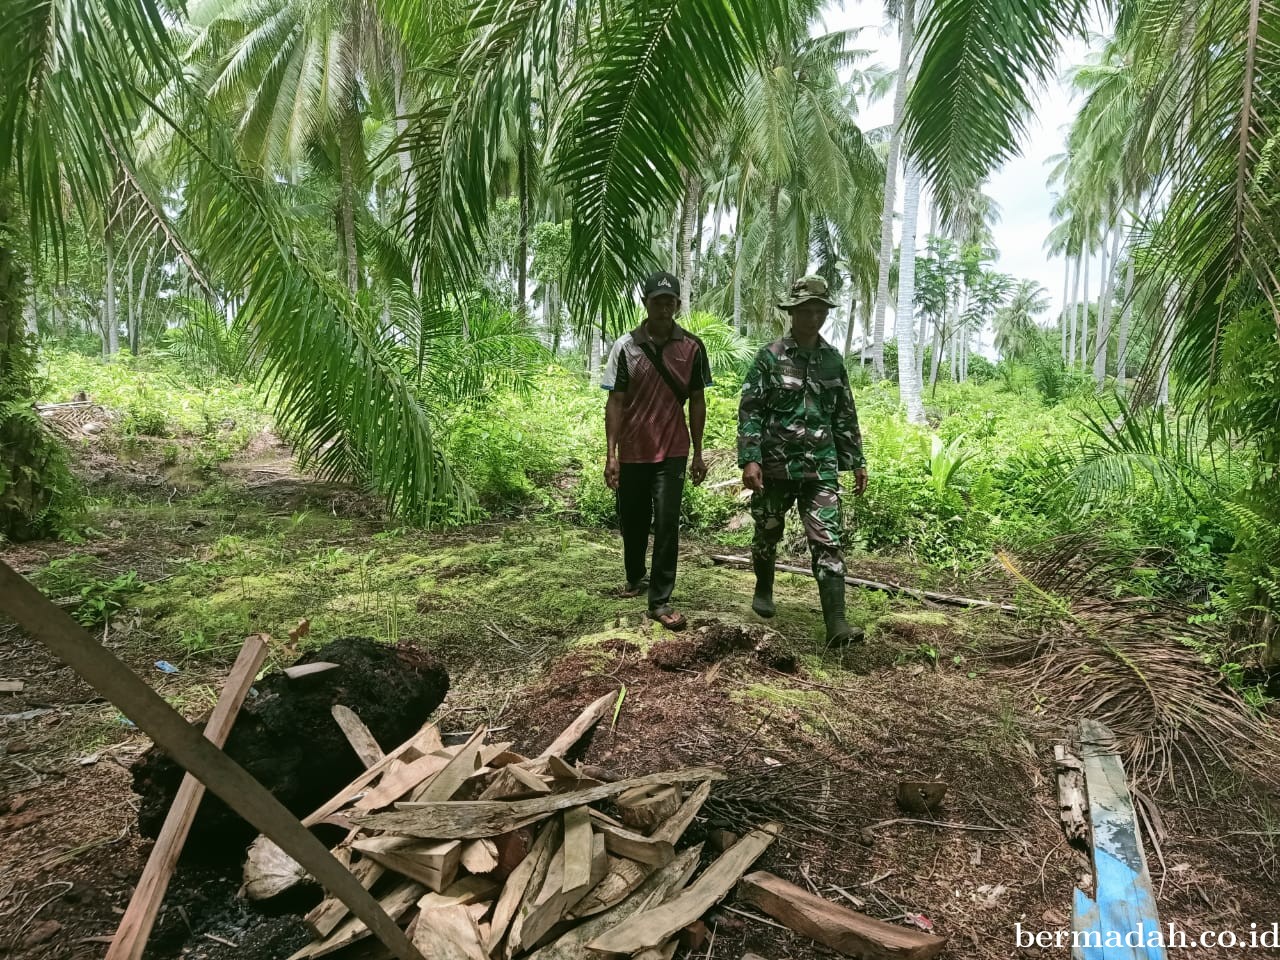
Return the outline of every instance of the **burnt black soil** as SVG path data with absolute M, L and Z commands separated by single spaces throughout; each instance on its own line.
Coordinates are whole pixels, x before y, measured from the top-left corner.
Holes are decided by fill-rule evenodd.
M 241 711 L 224 750 L 298 816 L 305 816 L 358 775 L 363 767 L 331 715 L 331 706 L 339 703 L 354 710 L 384 749 L 392 749 L 413 735 L 447 695 L 448 674 L 433 658 L 411 645 L 388 646 L 366 638 L 341 638 L 300 658 L 299 664 L 330 660 L 340 668 L 290 681 L 283 673 L 273 673 L 259 681 Z M 257 832 L 215 796 L 206 793 L 183 851 L 183 863 L 227 864 L 242 861 L 245 849 Z M 182 777 L 182 769 L 155 747 L 142 756 L 133 770 L 133 788 L 141 798 L 138 820 L 142 836 L 157 837 Z

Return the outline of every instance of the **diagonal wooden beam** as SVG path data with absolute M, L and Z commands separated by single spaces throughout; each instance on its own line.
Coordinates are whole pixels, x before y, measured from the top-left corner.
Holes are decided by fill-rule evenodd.
M 275 842 L 331 893 L 343 902 L 399 960 L 423 960 L 421 954 L 367 890 L 267 789 L 193 727 L 140 678 L 7 564 L 0 560 L 0 609 L 46 646 L 119 709 L 183 767 L 259 831 Z
M 205 786 L 189 772 L 184 777 L 107 954 L 106 960 L 142 960 L 146 945 L 189 831 L 205 792 Z M 268 652 L 267 637 L 261 633 L 247 638 L 230 672 L 216 705 L 205 726 L 204 737 L 220 749 L 224 745 L 239 710 Z

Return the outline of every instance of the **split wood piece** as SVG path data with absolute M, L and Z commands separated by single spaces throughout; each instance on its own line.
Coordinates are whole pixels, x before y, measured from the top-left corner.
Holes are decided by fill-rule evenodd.
M 481 902 L 487 902 L 499 891 L 499 885 L 489 877 L 477 876 L 465 876 L 459 878 L 444 891 L 438 893 L 433 891 L 424 894 L 418 902 L 419 909 L 425 912 L 434 908 L 450 906 L 466 906 Z
M 376 780 L 396 764 L 405 761 L 415 761 L 438 747 L 441 742 L 440 734 L 434 723 L 428 722 L 411 738 L 386 756 L 383 761 L 369 768 L 328 801 L 302 821 L 304 826 L 312 826 L 344 807 Z
M 435 892 L 442 892 L 454 882 L 460 862 L 462 843 L 458 841 L 417 841 L 394 837 L 378 837 L 356 840 L 352 847 L 391 870 L 420 883 Z
M 282 672 L 289 680 L 295 680 L 314 675 L 327 672 L 335 669 L 339 669 L 340 665 L 336 663 L 320 661 L 307 664 L 287 667 Z
M 1019 609 L 1016 605 L 994 601 L 969 598 L 932 591 L 907 587 L 897 584 L 863 579 L 845 575 L 845 582 L 853 586 L 912 597 L 919 600 L 955 606 L 971 608 L 994 609 L 1007 613 L 1017 613 Z M 752 564 L 751 558 L 726 555 L 713 555 L 709 558 L 716 563 L 737 567 L 750 568 Z M 812 577 L 812 571 L 808 568 L 776 562 L 775 567 L 778 571 Z
M 383 751 L 367 727 L 351 709 L 340 704 L 334 704 L 331 709 L 331 713 L 364 766 L 370 769 L 384 758 Z
M 1091 825 L 1094 890 L 1092 898 L 1077 888 L 1074 896 L 1072 926 L 1086 942 L 1116 936 L 1128 944 L 1133 931 L 1159 929 L 1158 912 L 1142 842 L 1141 831 L 1127 785 L 1126 776 L 1116 745 L 1116 737 L 1104 724 L 1086 719 L 1079 722 L 1080 750 Z M 1161 960 L 1164 952 L 1157 947 L 1148 948 L 1140 933 L 1141 946 L 1106 951 L 1106 957 Z
M 482 724 L 471 735 L 444 767 L 430 778 L 414 788 L 411 799 L 416 802 L 447 802 L 456 792 L 465 780 L 474 774 L 481 764 L 481 754 L 482 742 L 488 730 Z
M 675 892 L 683 888 L 698 866 L 702 846 L 698 845 L 680 853 L 670 864 L 655 872 L 638 887 L 633 894 L 609 909 L 578 924 L 551 943 L 530 954 L 526 960 L 591 960 L 595 955 L 586 947 L 587 943 L 636 913 L 661 903 Z
M 401 764 L 388 770 L 376 786 L 354 803 L 355 809 L 362 811 L 371 811 L 386 807 L 399 800 L 423 783 L 440 772 L 451 763 L 451 759 L 431 753 L 406 764 Z
M 591 777 L 576 767 L 568 763 L 559 756 L 552 755 L 546 758 L 547 769 L 553 778 L 553 787 L 558 791 L 570 789 L 578 789 L 603 784 L 604 780 Z
M 480 795 L 479 800 L 503 800 L 522 799 L 551 793 L 551 786 L 543 778 L 525 769 L 518 764 L 510 764 L 499 770 L 494 778 Z
M 591 833 L 588 820 L 586 835 L 580 833 L 571 840 L 566 826 L 565 842 L 553 858 L 540 893 L 527 908 L 523 904 L 512 925 L 504 954 L 509 960 L 519 952 L 538 946 L 564 917 L 568 909 L 585 895 L 604 875 L 608 867 L 603 837 Z M 567 869 L 580 860 L 586 868 L 586 879 L 572 886 L 569 885 Z
M 327 937 L 307 945 L 290 956 L 287 960 L 307 960 L 336 952 L 369 936 L 369 929 L 358 917 L 350 917 Z M 407 881 L 397 886 L 378 901 L 387 916 L 398 923 L 413 906 L 423 891 L 422 885 L 412 881 Z
M 777 823 L 768 823 L 751 832 L 715 861 L 682 893 L 668 902 L 636 914 L 587 944 L 591 949 L 608 954 L 629 954 L 663 945 L 684 927 L 698 919 L 728 893 L 751 865 L 772 843 L 781 828 Z
M 379 940 L 400 960 L 422 960 L 421 955 L 380 905 L 274 795 L 227 755 L 208 741 L 139 677 L 92 636 L 4 562 L 0 560 L 0 612 L 5 613 L 73 669 L 187 771 L 193 774 L 227 805 L 262 833 L 272 838 L 324 886 L 347 901 L 353 912 L 367 923 Z
M 1068 753 L 1065 745 L 1060 743 L 1054 746 L 1056 764 L 1060 820 L 1067 839 L 1074 845 L 1089 845 L 1089 826 L 1087 802 L 1085 796 L 1083 765 L 1077 757 Z
M 514 745 L 514 741 L 509 741 L 482 745 L 480 752 L 481 765 L 487 767 L 495 767 L 493 761 L 501 757 L 518 756 L 510 753 L 510 748 Z
M 611 859 L 609 874 L 579 903 L 571 911 L 572 917 L 585 917 L 604 911 L 619 903 L 641 884 L 652 869 L 647 864 L 626 859 Z M 709 796 L 711 789 L 711 781 L 703 781 L 673 816 L 655 830 L 649 839 L 674 845 L 690 824 Z
M 0 680 L 0 693 L 18 693 L 24 691 L 24 682 L 20 680 Z
M 461 860 L 461 866 L 471 874 L 481 875 L 489 873 L 498 867 L 498 848 L 494 841 L 486 838 L 469 841 L 462 845 Z
M 354 818 L 362 827 L 410 836 L 467 839 L 495 836 L 530 824 L 558 811 L 612 797 L 638 786 L 724 779 L 724 771 L 712 768 L 689 768 L 681 770 L 667 771 L 577 791 L 520 801 L 468 801 L 398 804 L 396 812 L 368 815 Z
M 587 883 L 593 868 L 593 835 L 588 808 L 584 806 L 569 809 L 564 812 L 564 842 L 562 850 L 562 889 L 566 891 L 582 887 Z M 600 861 L 605 864 L 604 841 L 602 836 L 601 843 Z M 603 877 L 603 868 L 600 877 L 596 877 L 596 883 Z
M 266 835 L 258 835 L 249 848 L 243 871 L 243 891 L 245 896 L 253 900 L 263 900 L 272 898 L 307 879 L 307 870 Z
M 674 858 L 674 848 L 672 843 L 651 838 L 617 825 L 610 819 L 591 809 L 590 813 L 595 829 L 603 835 L 609 853 L 645 864 L 652 867 L 664 866 Z
M 940 954 L 947 944 L 947 939 L 886 923 L 815 895 L 768 872 L 758 871 L 743 877 L 738 886 L 738 898 L 755 906 L 790 929 L 844 954 L 864 960 L 930 960 Z
M 615 802 L 624 823 L 647 834 L 677 811 L 681 805 L 682 795 L 678 786 L 653 786 L 627 792 L 617 797 Z
M 328 897 L 304 916 L 304 921 L 311 929 L 315 937 L 320 938 L 327 937 L 349 914 L 348 908 L 338 898 Z M 366 889 L 370 889 L 385 874 L 385 866 L 368 857 L 363 857 L 350 866 L 351 873 Z M 350 847 L 342 847 L 340 852 L 345 854 L 349 864 Z M 343 859 L 339 851 L 334 851 L 339 860 Z
M 551 857 L 559 844 L 562 831 L 560 818 L 552 818 L 543 827 L 528 854 L 512 872 L 506 882 L 495 906 L 486 948 L 490 956 L 495 953 L 531 887 L 535 893 L 539 890 Z
M 413 938 L 414 945 L 427 957 L 437 960 L 489 960 L 476 920 L 466 906 L 455 905 L 436 907 L 422 911 L 417 918 Z
M 107 954 L 108 960 L 141 960 L 173 872 L 205 791 L 204 785 L 189 773 L 184 776 Z M 268 637 L 261 634 L 247 637 L 230 672 L 217 702 L 205 725 L 204 737 L 219 749 L 224 745 L 237 715 L 268 652 Z
M 495 769 L 501 769 L 514 764 L 523 764 L 528 762 L 528 758 L 525 757 L 508 749 L 487 760 L 487 765 Z
M 562 756 L 568 753 L 588 731 L 600 721 L 609 711 L 611 705 L 617 701 L 618 690 L 601 697 L 585 708 L 579 715 L 538 757 L 545 758 L 554 755 Z
M 495 877 L 505 880 L 526 857 L 533 845 L 535 837 L 534 831 L 526 827 L 493 838 L 497 851 L 498 864 L 494 872 Z

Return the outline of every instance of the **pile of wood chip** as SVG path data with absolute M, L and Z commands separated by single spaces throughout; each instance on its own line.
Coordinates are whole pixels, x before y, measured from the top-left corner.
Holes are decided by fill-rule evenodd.
M 613 694 L 594 702 L 539 757 L 527 758 L 511 751 L 511 743 L 488 743 L 482 727 L 460 746 L 445 747 L 434 724 L 385 757 L 349 711 L 340 720 L 368 767 L 362 776 L 302 822 L 338 824 L 349 831 L 333 852 L 377 897 L 425 956 L 442 960 L 512 960 L 517 957 L 560 958 L 618 955 L 671 958 L 680 934 L 724 896 L 776 837 L 777 824 L 767 824 L 741 837 L 689 885 L 701 859 L 701 844 L 677 851 L 678 843 L 723 773 L 715 768 L 688 768 L 611 782 L 604 771 L 585 771 L 562 758 L 613 705 Z M 316 939 L 290 960 L 325 956 L 369 936 L 368 928 L 331 897 L 306 915 Z M 271 897 L 306 878 L 301 869 L 269 840 L 259 836 L 245 865 L 245 893 L 252 898 Z
M 607 957 L 670 960 L 681 943 L 692 948 L 706 932 L 699 919 L 737 886 L 737 896 L 793 930 L 853 957 L 927 960 L 941 952 L 947 940 L 891 925 L 835 904 L 763 871 L 743 875 L 778 836 L 781 825 L 770 821 L 716 848 L 724 851 L 691 881 L 701 861 L 702 844 L 677 847 L 724 772 L 712 767 L 685 768 L 620 780 L 597 768 L 572 766 L 564 756 L 606 714 L 617 698 L 612 693 L 592 703 L 544 752 L 531 759 L 511 751 L 512 743 L 487 743 L 483 726 L 459 746 L 446 747 L 432 723 L 385 757 L 353 712 L 335 706 L 334 717 L 367 767 L 365 773 L 302 822 L 309 826 L 327 822 L 348 832 L 334 851 L 429 960 L 600 960 Z M 316 938 L 288 960 L 330 955 L 370 936 L 370 930 L 336 898 L 326 899 L 306 916 Z M 300 867 L 264 836 L 257 838 L 245 867 L 245 893 L 252 898 L 269 898 L 307 878 Z

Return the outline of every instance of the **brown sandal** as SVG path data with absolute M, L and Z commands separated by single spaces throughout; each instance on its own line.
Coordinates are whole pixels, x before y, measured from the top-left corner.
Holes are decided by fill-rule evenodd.
M 687 619 L 681 614 L 668 607 L 663 607 L 656 611 L 650 611 L 650 617 L 656 620 L 666 629 L 670 631 L 681 631 L 687 626 Z

